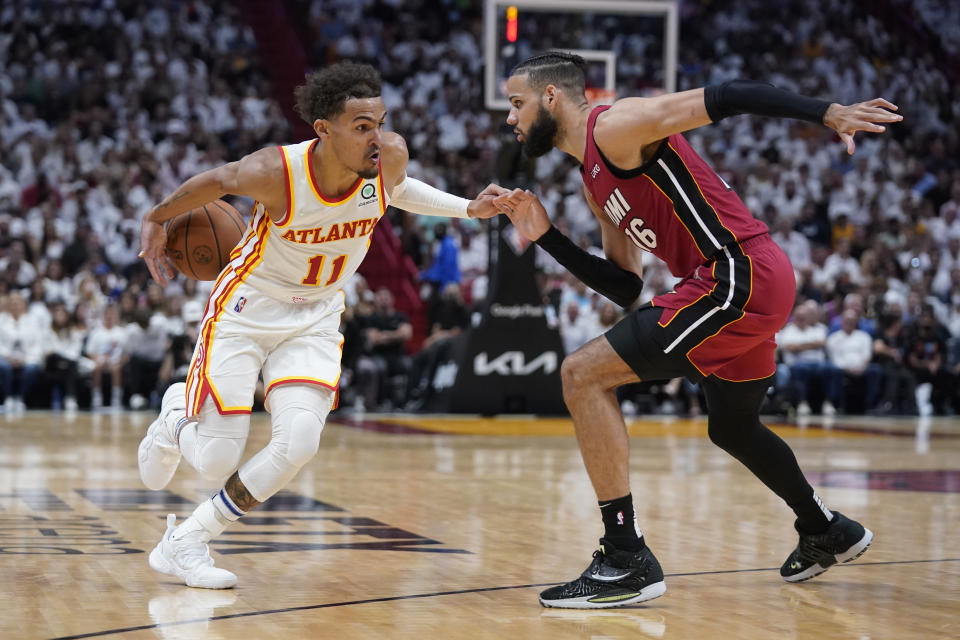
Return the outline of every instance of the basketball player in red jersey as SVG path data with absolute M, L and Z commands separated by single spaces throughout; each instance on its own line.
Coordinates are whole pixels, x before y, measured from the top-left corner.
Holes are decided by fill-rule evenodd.
M 606 260 L 588 255 L 552 226 L 542 205 L 531 193 L 517 190 L 494 200 L 527 238 L 537 243 L 589 286 L 624 307 L 634 303 L 642 289 L 641 255 L 645 250 L 665 261 L 673 274 L 682 279 L 675 291 L 659 296 L 565 359 L 561 368 L 565 401 L 573 417 L 583 458 L 598 498 L 605 531 L 591 565 L 574 581 L 541 592 L 540 603 L 553 608 L 605 608 L 649 600 L 665 593 L 663 573 L 636 523 L 628 476 L 628 437 L 614 391 L 623 384 L 684 376 L 702 384 L 708 403 L 710 439 L 745 465 L 795 511 L 799 543 L 780 569 L 786 582 L 807 580 L 839 561 L 850 561 L 867 549 L 874 534 L 856 522 L 826 508 L 805 479 L 789 446 L 760 422 L 759 410 L 775 370 L 775 335 L 791 313 L 795 292 L 794 271 L 785 253 L 771 240 L 766 225 L 753 218 L 740 199 L 689 145 L 680 133 L 741 113 L 808 120 L 834 128 L 853 154 L 856 131 L 883 132 L 884 124 L 901 120 L 896 106 L 882 99 L 845 106 L 796 95 L 767 84 L 739 81 L 651 98 L 628 98 L 591 109 L 584 94 L 584 59 L 566 53 L 549 53 L 526 60 L 513 70 L 506 86 L 511 108 L 507 119 L 528 155 L 536 157 L 556 147 L 580 160 L 585 197 L 600 224 Z

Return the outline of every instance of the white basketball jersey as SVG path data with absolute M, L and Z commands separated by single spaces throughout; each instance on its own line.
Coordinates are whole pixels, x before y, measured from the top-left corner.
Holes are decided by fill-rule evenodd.
M 322 193 L 311 172 L 311 154 L 319 139 L 281 147 L 288 184 L 287 214 L 279 223 L 273 222 L 261 203 L 257 203 L 253 217 L 242 241 L 231 255 L 230 265 L 221 276 L 241 281 L 278 300 L 286 302 L 312 302 L 332 295 L 341 289 L 343 283 L 354 274 L 366 255 L 374 227 L 382 216 L 388 203 L 379 175 L 371 179 L 359 178 L 348 194 L 338 199 L 329 198 Z

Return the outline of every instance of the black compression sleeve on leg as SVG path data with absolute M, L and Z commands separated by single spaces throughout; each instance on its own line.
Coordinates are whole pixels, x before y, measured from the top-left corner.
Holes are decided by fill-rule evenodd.
M 623 269 L 611 261 L 594 256 L 579 247 L 553 226 L 535 242 L 569 271 L 589 287 L 622 307 L 627 307 L 638 298 L 643 286 L 643 280 L 634 273 Z
M 801 470 L 793 452 L 787 444 L 760 421 L 758 414 L 771 379 L 743 382 L 728 382 L 712 376 L 701 382 L 708 404 L 708 434 L 712 442 L 737 459 L 771 490 L 784 500 L 795 513 L 804 530 L 823 531 L 828 522 L 821 506 L 814 498 L 814 491 Z
M 797 119 L 822 124 L 824 115 L 831 103 L 827 101 L 799 95 L 776 87 L 770 84 L 740 80 L 733 80 L 717 85 L 706 86 L 704 90 L 704 100 L 708 115 L 715 122 L 733 115 L 748 114 Z

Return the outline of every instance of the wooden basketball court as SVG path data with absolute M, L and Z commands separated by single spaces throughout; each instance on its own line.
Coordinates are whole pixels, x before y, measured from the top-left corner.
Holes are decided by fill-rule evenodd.
M 164 514 L 189 515 L 194 502 L 215 490 L 184 464 L 166 492 L 148 492 L 138 481 L 136 446 L 152 415 L 137 413 L 111 415 L 29 413 L 21 417 L 0 416 L 0 599 L 0 638 L 538 638 L 960 638 L 960 422 L 847 418 L 830 425 L 778 426 L 828 505 L 865 523 L 877 536 L 865 556 L 798 586 L 783 583 L 776 570 L 796 543 L 790 511 L 737 463 L 709 442 L 704 421 L 645 419 L 631 423 L 633 487 L 642 528 L 667 574 L 667 595 L 634 608 L 591 611 L 543 609 L 536 600 L 540 588 L 575 577 L 588 563 L 602 530 L 595 501 L 567 419 L 478 419 L 408 416 L 332 417 L 318 455 L 284 492 L 240 521 L 211 545 L 217 564 L 238 574 L 239 587 L 226 591 L 192 590 L 148 569 L 147 555 L 164 531 Z M 266 415 L 254 415 L 248 454 L 263 445 L 269 428 Z

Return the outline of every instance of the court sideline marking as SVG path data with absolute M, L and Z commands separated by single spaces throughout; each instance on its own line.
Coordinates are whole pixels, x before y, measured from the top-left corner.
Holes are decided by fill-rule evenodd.
M 196 619 L 112 629 L 75 635 L 55 637 L 50 640 L 77 640 L 158 628 L 178 626 L 213 621 L 327 608 L 444 596 L 552 586 L 559 583 L 538 583 L 531 584 L 488 587 L 384 597 L 309 605 L 285 608 L 235 613 Z M 956 562 L 960 562 L 960 558 L 894 561 L 861 562 L 841 566 L 850 568 L 872 566 Z M 665 577 L 682 577 L 774 571 L 780 568 L 753 568 L 748 569 L 707 571 L 665 574 Z

